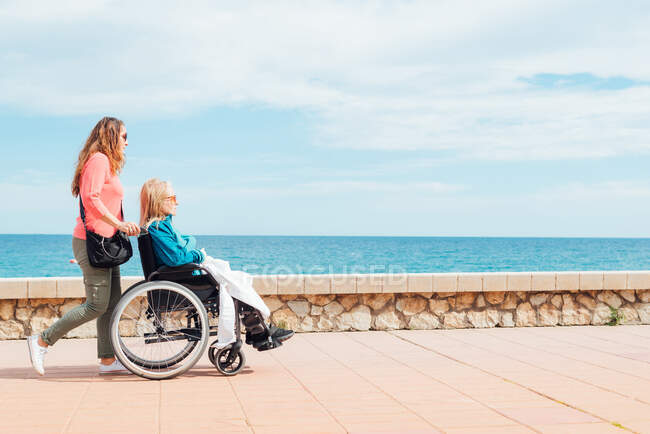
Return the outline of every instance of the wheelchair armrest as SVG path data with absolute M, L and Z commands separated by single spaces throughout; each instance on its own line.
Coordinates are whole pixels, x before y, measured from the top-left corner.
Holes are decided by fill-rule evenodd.
M 161 273 L 173 272 L 192 271 L 196 270 L 201 268 L 201 265 L 194 263 L 189 263 L 176 267 L 163 266 L 159 267 L 157 271 Z
M 206 268 L 199 264 L 195 263 L 189 263 L 176 267 L 162 266 L 160 267 L 149 275 L 148 280 L 168 280 L 172 281 L 187 280 L 191 280 L 201 276 L 194 274 L 194 271 L 200 271 L 202 275 L 207 273 L 207 276 L 215 285 L 219 285 L 208 272 Z
M 193 263 L 188 263 L 177 267 L 162 266 L 153 272 L 149 275 L 149 280 L 172 280 L 191 279 L 194 275 L 194 270 L 201 270 L 202 268 L 199 264 Z

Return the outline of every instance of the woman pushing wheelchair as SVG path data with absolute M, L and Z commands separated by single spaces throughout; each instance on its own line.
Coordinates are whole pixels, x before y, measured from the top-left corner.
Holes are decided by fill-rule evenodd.
M 235 310 L 234 298 L 252 309 L 242 320 L 246 328 L 246 343 L 252 345 L 260 351 L 269 350 L 277 347 L 294 335 L 293 331 L 265 324 L 271 313 L 252 285 L 252 276 L 244 272 L 231 270 L 228 262 L 210 257 L 206 254 L 204 249 L 197 250 L 195 237 L 178 234 L 172 223 L 172 216 L 175 216 L 178 203 L 174 192 L 170 183 L 155 178 L 146 181 L 141 190 L 140 199 L 141 212 L 139 225 L 148 230 L 151 237 L 156 267 L 164 266 L 175 267 L 190 263 L 202 264 L 219 284 L 219 311 L 216 348 L 223 348 L 235 342 L 235 323 L 238 314 Z

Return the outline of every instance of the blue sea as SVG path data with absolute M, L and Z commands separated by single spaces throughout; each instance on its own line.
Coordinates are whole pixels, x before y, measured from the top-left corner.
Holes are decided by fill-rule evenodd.
M 633 270 L 650 269 L 650 239 L 596 238 L 503 238 L 481 237 L 393 237 L 309 236 L 196 236 L 198 245 L 205 248 L 209 255 L 229 261 L 233 269 L 243 270 L 253 274 L 288 274 L 440 272 L 550 271 L 577 270 Z M 72 257 L 71 235 L 0 235 L 0 277 L 73 276 L 81 276 L 80 267 L 69 262 Z M 136 239 L 132 238 L 134 257 L 120 268 L 122 275 L 142 275 Z

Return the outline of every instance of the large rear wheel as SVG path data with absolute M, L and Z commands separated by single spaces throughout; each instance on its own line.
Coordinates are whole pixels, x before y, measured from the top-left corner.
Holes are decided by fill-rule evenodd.
M 192 367 L 200 358 L 208 344 L 209 332 L 208 316 L 205 308 L 197 296 L 190 290 L 176 283 L 167 281 L 153 281 L 136 286 L 123 295 L 113 311 L 110 328 L 110 337 L 116 356 L 127 369 L 137 375 L 151 379 L 166 379 L 182 374 Z

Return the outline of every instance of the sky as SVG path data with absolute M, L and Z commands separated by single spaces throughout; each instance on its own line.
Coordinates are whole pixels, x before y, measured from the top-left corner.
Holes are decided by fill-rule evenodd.
M 138 195 L 141 184 L 152 176 L 171 181 L 180 203 L 175 223 L 183 233 L 238 235 L 313 235 L 650 237 L 650 177 L 650 3 L 643 1 L 430 1 L 179 2 L 63 1 L 0 2 L 0 233 L 71 233 L 79 208 L 69 189 L 78 152 L 95 123 L 106 114 L 123 119 L 128 131 L 127 161 L 122 173 L 127 220 L 138 221 Z

